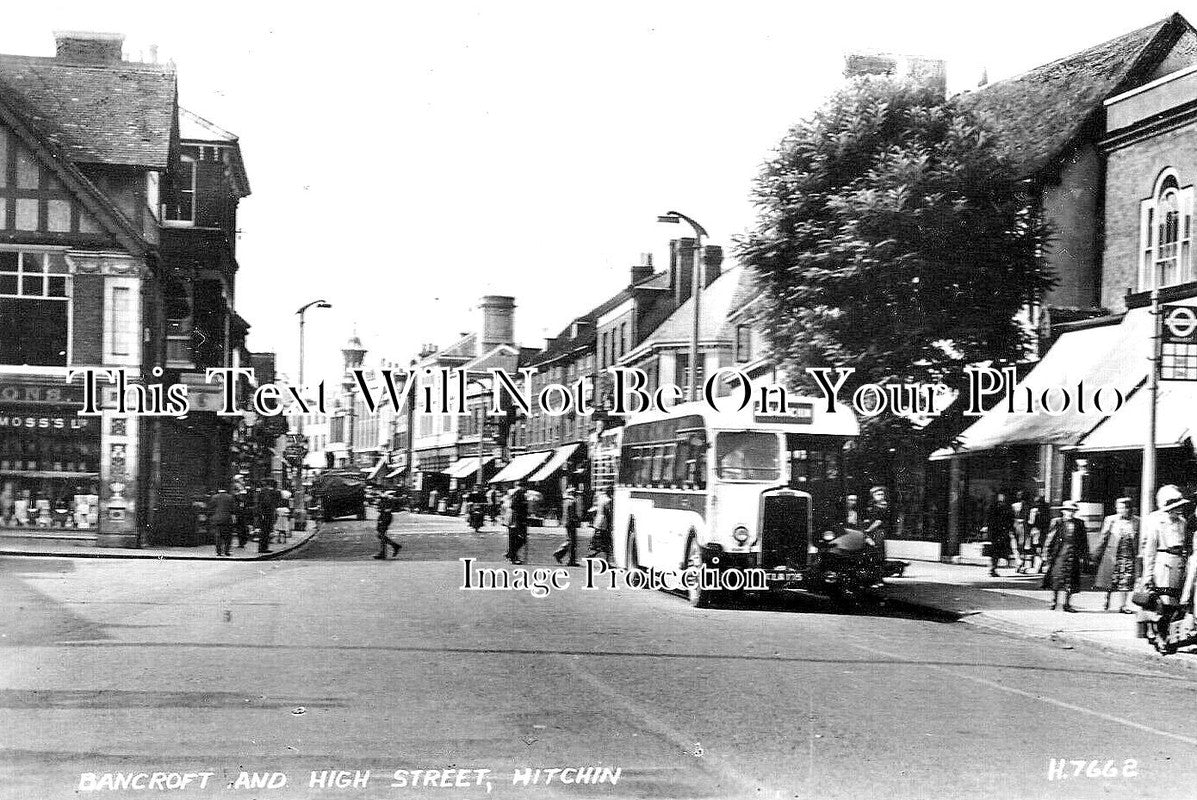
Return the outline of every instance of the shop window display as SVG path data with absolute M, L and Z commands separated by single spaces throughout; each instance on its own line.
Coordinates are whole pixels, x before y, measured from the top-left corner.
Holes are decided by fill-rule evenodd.
M 30 412 L 14 414 L 0 412 L 0 528 L 17 528 L 94 530 L 99 524 L 99 474 L 100 446 L 97 421 L 64 414 Z

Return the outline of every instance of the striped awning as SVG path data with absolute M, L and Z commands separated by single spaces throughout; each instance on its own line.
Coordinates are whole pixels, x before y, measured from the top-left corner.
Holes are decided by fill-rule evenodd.
M 444 471 L 444 474 L 451 478 L 461 479 L 474 475 L 477 471 L 479 464 L 479 458 L 476 456 L 460 458 Z M 485 465 L 490 463 L 494 460 L 493 456 L 483 458 L 482 463 Z
M 554 450 L 550 459 L 527 479 L 531 482 L 537 482 L 550 479 L 561 469 L 581 446 L 579 442 L 558 447 Z
M 387 457 L 384 457 L 379 459 L 379 460 L 366 476 L 366 480 L 370 482 L 377 481 L 388 465 Z
M 488 482 L 493 484 L 517 481 L 524 479 L 530 474 L 541 466 L 550 458 L 552 451 L 541 451 L 517 456 Z

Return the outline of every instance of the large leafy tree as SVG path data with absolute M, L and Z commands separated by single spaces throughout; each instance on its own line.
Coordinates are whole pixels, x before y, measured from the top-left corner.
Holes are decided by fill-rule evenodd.
M 859 78 L 846 86 L 812 117 L 789 131 L 757 180 L 753 196 L 759 212 L 758 226 L 738 243 L 739 257 L 759 275 L 765 290 L 761 320 L 776 360 L 793 376 L 803 376 L 803 367 L 850 366 L 857 370 L 844 387 L 841 398 L 863 383 L 941 382 L 959 389 L 963 366 L 976 362 L 1012 363 L 1025 358 L 1028 332 L 1016 317 L 1052 285 L 1039 257 L 1046 238 L 1026 192 L 1003 157 L 1000 143 L 968 109 L 928 89 L 880 78 Z M 886 446 L 919 438 L 907 419 L 887 414 L 864 420 L 866 440 L 884 438 Z

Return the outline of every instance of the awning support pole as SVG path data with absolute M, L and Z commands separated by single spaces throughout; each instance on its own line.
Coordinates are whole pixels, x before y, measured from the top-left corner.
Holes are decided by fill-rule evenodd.
M 1149 377 L 1149 398 L 1148 431 L 1143 450 L 1140 513 L 1144 515 L 1154 510 L 1154 497 L 1156 489 L 1156 446 L 1157 408 L 1160 374 L 1161 315 L 1159 291 L 1158 287 L 1152 289 L 1151 300 L 1152 332 Z

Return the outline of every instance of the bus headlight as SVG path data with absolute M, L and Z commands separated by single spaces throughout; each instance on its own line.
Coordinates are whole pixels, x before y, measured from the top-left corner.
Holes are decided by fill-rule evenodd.
M 743 526 L 737 526 L 732 533 L 733 538 L 738 544 L 742 545 L 746 543 L 750 536 L 749 530 Z

